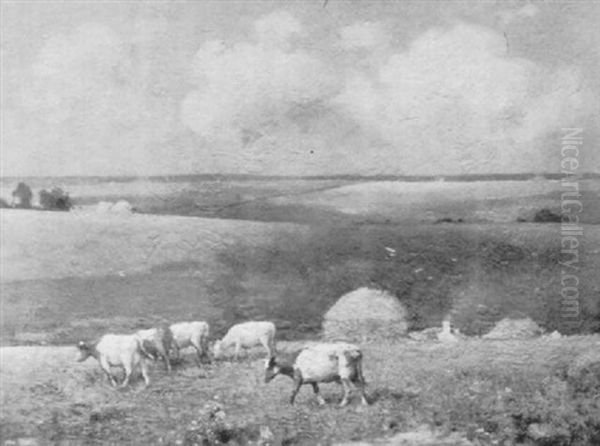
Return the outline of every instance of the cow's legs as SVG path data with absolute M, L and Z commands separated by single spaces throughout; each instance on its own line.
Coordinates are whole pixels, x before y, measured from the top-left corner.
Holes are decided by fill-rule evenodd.
M 199 368 L 201 365 L 202 355 L 202 351 L 201 347 L 198 343 L 194 343 L 192 344 L 196 352 L 195 362 Z
M 349 397 L 350 391 L 350 383 L 348 379 L 346 378 L 342 378 L 341 381 L 343 387 L 344 393 L 343 398 L 339 406 L 343 407 L 348 404 Z
M 148 386 L 150 383 L 150 381 L 148 373 L 147 364 L 144 358 L 141 358 L 141 365 L 140 363 L 143 379 L 144 377 L 145 386 Z
M 117 384 L 111 372 L 110 367 L 110 366 L 106 360 L 107 359 L 101 358 L 100 360 L 100 364 L 101 368 L 104 372 L 108 379 L 108 380 L 113 387 L 117 386 Z
M 323 397 L 321 396 L 319 388 L 317 383 L 311 383 L 312 385 L 313 390 L 315 394 L 319 405 L 325 405 L 326 403 Z
M 202 336 L 200 343 L 202 354 L 202 358 L 206 358 L 206 362 L 210 364 L 212 362 L 210 357 L 209 352 L 208 340 L 206 336 Z
M 361 403 L 364 405 L 368 405 L 368 401 L 366 397 L 365 391 L 365 387 L 366 385 L 362 370 L 362 363 L 363 362 L 359 361 L 356 366 L 356 376 L 354 380 L 355 383 L 359 385 L 356 387 L 358 387 L 361 394 Z
M 260 341 L 263 346 L 267 352 L 267 357 L 269 358 L 273 357 L 275 353 L 275 349 L 271 342 L 270 342 L 268 338 L 261 338 Z
M 175 358 L 176 362 L 179 362 L 180 360 L 180 352 L 179 347 L 176 342 L 173 342 L 172 347 L 171 347 L 175 354 Z
M 158 351 L 164 362 L 167 373 L 168 375 L 171 371 L 171 366 L 169 356 L 169 349 L 167 345 L 161 344 L 158 347 Z
M 295 400 L 296 396 L 298 393 L 302 384 L 302 378 L 299 376 L 295 375 L 294 378 L 294 386 L 290 399 L 290 404 L 293 405 Z
M 123 388 L 127 386 L 130 380 L 130 378 L 132 374 L 133 368 L 131 363 L 125 363 L 124 366 L 125 374 L 125 378 L 121 385 L 120 384 L 120 388 Z

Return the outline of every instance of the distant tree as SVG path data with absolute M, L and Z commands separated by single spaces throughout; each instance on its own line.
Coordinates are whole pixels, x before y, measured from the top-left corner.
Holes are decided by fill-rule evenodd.
M 5 200 L 1 198 L 0 199 L 0 208 L 11 208 L 10 204 Z
M 33 197 L 33 194 L 30 187 L 26 184 L 24 182 L 20 182 L 17 187 L 12 193 L 14 207 L 27 209 L 31 208 L 31 201 Z
M 39 192 L 40 200 L 40 204 L 43 209 L 48 210 L 69 211 L 73 205 L 73 204 L 68 194 L 64 192 L 61 188 L 53 188 L 50 192 L 43 190 Z

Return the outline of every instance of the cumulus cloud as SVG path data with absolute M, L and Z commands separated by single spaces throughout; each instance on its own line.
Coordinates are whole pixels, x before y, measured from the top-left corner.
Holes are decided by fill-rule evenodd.
M 328 95 L 333 83 L 331 76 L 323 63 L 305 51 L 290 49 L 290 38 L 303 32 L 301 26 L 289 13 L 277 12 L 261 18 L 255 22 L 256 41 L 232 44 L 218 40 L 212 40 L 204 43 L 195 55 L 193 63 L 193 80 L 198 87 L 187 95 L 182 104 L 181 114 L 183 122 L 191 129 L 206 140 L 212 142 L 226 142 L 234 147 L 241 147 L 251 145 L 261 138 L 267 130 L 280 127 L 284 117 L 289 110 L 298 105 L 313 103 Z
M 302 36 L 302 25 L 286 13 L 276 13 L 255 21 L 255 41 L 233 44 L 216 40 L 205 42 L 195 55 L 193 66 L 195 88 L 183 101 L 181 114 L 184 123 L 212 147 L 226 147 L 229 159 L 226 168 L 286 172 L 306 167 L 323 173 L 323 166 L 333 170 L 331 159 L 344 157 L 344 165 L 365 173 L 456 173 L 490 171 L 531 171 L 548 164 L 546 136 L 590 114 L 593 108 L 592 96 L 576 68 L 550 69 L 523 58 L 510 57 L 504 37 L 490 28 L 461 23 L 449 28 L 436 28 L 423 33 L 403 52 L 389 54 L 388 39 L 379 24 L 359 23 L 340 29 L 340 38 L 346 49 L 370 48 L 369 53 L 388 48 L 366 66 L 360 63 L 345 68 L 345 83 L 338 83 L 325 63 L 309 52 L 289 44 L 293 36 Z M 310 161 L 298 157 L 310 151 Z M 303 167 L 290 163 L 297 158 Z
M 349 76 L 344 89 L 333 101 L 360 123 L 377 132 L 383 139 L 397 148 L 399 167 L 416 172 L 428 173 L 432 172 L 509 171 L 529 170 L 547 162 L 548 157 L 539 143 L 542 137 L 580 119 L 592 111 L 591 93 L 585 89 L 580 74 L 574 69 L 549 70 L 527 60 L 507 56 L 504 38 L 491 29 L 467 24 L 460 24 L 448 30 L 436 29 L 428 31 L 415 40 L 406 52 L 391 55 L 380 67 L 375 78 L 359 72 Z
M 146 146 L 158 140 L 177 122 L 168 114 L 172 109 L 164 99 L 152 94 L 147 87 L 153 73 L 148 69 L 144 72 L 132 57 L 143 43 L 125 40 L 109 26 L 88 22 L 66 33 L 54 34 L 47 38 L 34 59 L 28 77 L 24 79 L 20 105 L 23 109 L 16 109 L 12 112 L 21 124 L 19 131 L 20 137 L 5 139 L 17 166 L 23 166 L 25 171 L 33 169 L 37 174 L 64 174 L 83 170 L 98 174 L 117 172 L 130 173 L 152 169 L 156 156 Z M 28 119 L 22 117 L 26 112 Z
M 529 5 L 497 13 L 495 26 L 524 25 L 514 38 L 514 49 L 534 59 L 511 57 L 503 33 L 481 26 L 453 22 L 454 26 L 427 30 L 424 26 L 444 19 L 436 15 L 431 21 L 412 21 L 417 15 L 379 17 L 383 22 L 356 22 L 355 11 L 349 6 L 336 36 L 326 22 L 300 22 L 297 17 L 311 18 L 310 14 L 281 11 L 257 15 L 272 8 L 262 4 L 251 27 L 242 28 L 240 22 L 208 18 L 202 29 L 186 8 L 145 14 L 86 16 L 93 22 L 67 29 L 69 21 L 80 20 L 78 13 L 58 26 L 47 23 L 38 39 L 31 39 L 30 28 L 14 19 L 13 37 L 6 42 L 2 105 L 2 166 L 15 174 L 143 174 L 192 171 L 315 174 L 340 173 L 418 173 L 499 172 L 542 170 L 557 157 L 547 154 L 561 127 L 589 124 L 591 135 L 599 127 L 589 118 L 597 111 L 597 82 L 587 80 L 596 90 L 587 87 L 584 78 L 595 79 L 593 65 L 582 63 L 583 74 L 555 45 L 571 34 L 561 32 L 546 48 L 537 47 L 542 26 L 527 28 L 534 18 L 549 26 L 553 10 Z M 488 24 L 497 6 L 481 6 L 481 21 Z M 392 44 L 392 37 L 417 36 L 398 49 Z M 422 10 L 430 19 L 434 6 Z M 587 43 L 577 46 L 586 54 Z
M 516 9 L 506 10 L 500 11 L 497 15 L 499 20 L 502 25 L 506 26 L 517 22 L 535 17 L 539 12 L 539 8 L 533 4 L 527 4 L 520 8 Z
M 385 31 L 380 23 L 366 22 L 357 22 L 357 23 L 341 28 L 340 35 L 341 46 L 345 49 L 365 49 L 384 46 L 389 42 L 389 36 Z
M 272 43 L 287 46 L 290 38 L 294 35 L 301 33 L 302 29 L 301 23 L 297 19 L 287 12 L 283 11 L 277 11 L 259 18 L 255 23 L 254 26 L 258 41 L 264 44 Z
M 110 28 L 95 24 L 87 24 L 79 27 L 69 34 L 56 35 L 49 38 L 41 49 L 32 67 L 32 85 L 26 92 L 25 105 L 42 113 L 46 119 L 54 123 L 59 123 L 69 118 L 75 106 L 83 101 L 88 102 L 92 99 L 94 111 L 105 107 L 112 101 L 99 102 L 109 98 L 111 92 L 107 90 L 111 83 L 111 77 L 121 66 L 123 45 L 120 39 Z

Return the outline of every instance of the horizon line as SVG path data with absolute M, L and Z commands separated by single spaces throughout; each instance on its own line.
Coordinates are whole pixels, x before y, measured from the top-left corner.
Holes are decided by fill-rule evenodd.
M 91 179 L 110 181 L 126 181 L 143 180 L 182 181 L 196 179 L 244 179 L 248 180 L 257 179 L 286 180 L 326 180 L 330 179 L 347 180 L 411 181 L 420 182 L 449 180 L 460 181 L 473 181 L 490 179 L 499 181 L 535 179 L 540 177 L 551 180 L 574 176 L 586 179 L 600 179 L 600 172 L 587 171 L 576 174 L 544 172 L 540 173 L 529 172 L 523 173 L 492 173 L 433 175 L 380 174 L 372 175 L 355 174 L 313 175 L 267 175 L 243 173 L 197 173 L 175 174 L 131 175 L 16 175 L 0 176 L 0 180 L 52 179 L 64 180 Z

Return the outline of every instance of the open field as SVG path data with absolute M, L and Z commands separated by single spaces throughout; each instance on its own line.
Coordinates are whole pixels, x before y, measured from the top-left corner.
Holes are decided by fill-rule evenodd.
M 477 445 L 532 443 L 528 429 L 534 423 L 550 430 L 555 445 L 589 445 L 600 440 L 598 369 L 576 377 L 567 372 L 574 359 L 600 352 L 600 321 L 600 224 L 584 224 L 576 270 L 579 280 L 579 326 L 563 326 L 560 276 L 570 257 L 561 252 L 560 224 L 515 223 L 516 216 L 540 207 L 556 208 L 558 187 L 516 181 L 511 184 L 450 185 L 445 191 L 438 183 L 417 187 L 390 183 L 307 184 L 296 193 L 283 187 L 277 196 L 256 196 L 222 207 L 232 195 L 212 192 L 219 211 L 210 215 L 229 219 L 140 214 L 113 215 L 84 210 L 62 213 L 3 209 L 0 213 L 1 258 L 0 317 L 1 438 L 34 437 L 54 444 L 61 440 L 88 443 L 178 444 L 200 438 L 208 428 L 244 440 L 257 437 L 260 426 L 268 426 L 280 444 L 313 444 L 376 438 L 429 426 L 446 439 L 453 432 Z M 455 326 L 471 336 L 484 334 L 503 316 L 532 316 L 545 330 L 588 335 L 554 340 L 487 342 L 475 337 L 455 346 L 405 341 L 381 345 L 365 344 L 365 371 L 373 404 L 367 408 L 317 408 L 309 389 L 304 389 L 295 408 L 285 403 L 291 385 L 283 377 L 266 387 L 261 381 L 263 362 L 255 356 L 238 364 L 223 361 L 198 369 L 189 361 L 167 377 L 159 364 L 153 367 L 151 388 L 114 391 L 106 385 L 95 362 L 74 363 L 74 348 L 63 346 L 107 332 L 128 332 L 164 321 L 199 319 L 211 322 L 213 340 L 236 321 L 265 318 L 277 322 L 279 339 L 286 350 L 304 339 L 318 339 L 323 314 L 342 295 L 363 286 L 382 288 L 396 295 L 408 310 L 410 330 L 437 325 L 449 313 Z M 225 422 L 207 422 L 204 407 L 208 402 L 222 404 Z M 176 188 L 169 192 L 184 198 L 180 213 L 196 215 L 188 201 L 196 192 L 180 195 Z M 333 385 L 324 387 L 326 399 L 336 402 L 340 391 Z M 587 218 L 594 218 L 595 191 L 585 203 L 593 208 Z M 435 223 L 445 216 L 464 223 Z M 276 195 L 277 181 L 264 186 Z M 160 213 L 173 214 L 172 201 Z M 460 199 L 467 191 L 472 200 Z
M 412 330 L 438 324 L 446 313 L 453 311 L 456 325 L 469 334 L 484 334 L 497 320 L 508 315 L 530 315 L 548 330 L 560 329 L 560 260 L 568 260 L 560 254 L 558 224 L 467 224 L 315 226 L 140 215 L 98 217 L 92 214 L 31 212 L 6 210 L 1 213 L 2 255 L 2 344 L 68 343 L 109 330 L 128 330 L 150 325 L 160 320 L 208 319 L 218 335 L 230 324 L 239 320 L 266 318 L 276 320 L 285 338 L 302 336 L 319 330 L 322 315 L 340 296 L 362 286 L 380 286 L 396 294 L 409 310 Z M 600 285 L 596 274 L 600 267 L 600 226 L 586 224 L 580 254 L 581 332 L 598 331 L 600 320 Z M 395 248 L 397 254 L 390 258 L 385 247 Z M 481 304 L 487 309 L 484 314 L 474 313 Z
M 511 444 L 528 440 L 527 429 L 532 422 L 551 427 L 556 444 L 591 445 L 600 441 L 600 376 L 569 374 L 569 367 L 576 358 L 599 354 L 600 336 L 576 336 L 558 340 L 498 341 L 470 340 L 457 345 L 406 342 L 378 345 L 364 345 L 364 366 L 371 406 L 362 407 L 355 402 L 345 409 L 334 407 L 340 398 L 340 387 L 334 384 L 321 386 L 329 407 L 319 408 L 309 388 L 303 388 L 294 407 L 287 404 L 292 382 L 281 376 L 267 386 L 262 381 L 263 360 L 255 355 L 238 363 L 223 361 L 198 369 L 189 358 L 169 376 L 164 375 L 162 364 L 155 364 L 151 372 L 153 381 L 146 391 L 138 380 L 132 388 L 120 391 L 111 389 L 93 358 L 84 363 L 73 362 L 76 352 L 73 347 L 5 347 L 1 349 L 1 438 L 34 437 L 53 442 L 68 440 L 89 444 L 112 442 L 142 444 L 193 444 L 210 428 L 238 438 L 256 439 L 260 426 L 269 426 L 279 444 L 329 444 L 333 441 L 369 439 L 417 429 L 422 424 L 432 426 L 444 436 L 456 431 L 476 444 Z M 226 416 L 222 422 L 210 422 L 206 415 L 206 403 L 220 405 Z M 279 350 L 293 349 L 295 345 L 280 342 Z

